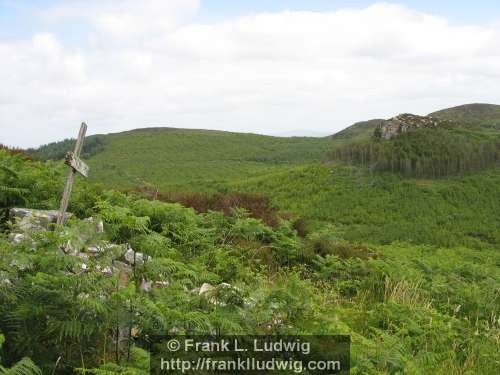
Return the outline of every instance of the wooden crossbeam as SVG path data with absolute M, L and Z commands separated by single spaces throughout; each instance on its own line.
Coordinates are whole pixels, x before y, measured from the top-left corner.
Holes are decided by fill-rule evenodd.
M 78 157 L 72 152 L 68 152 L 66 156 L 65 163 L 66 164 L 72 168 L 78 173 L 85 177 L 88 177 L 89 169 L 89 167 Z

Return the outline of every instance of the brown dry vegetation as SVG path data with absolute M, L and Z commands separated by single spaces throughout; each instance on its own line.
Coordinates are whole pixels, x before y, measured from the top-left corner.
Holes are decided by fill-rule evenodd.
M 283 218 L 284 214 L 278 212 L 278 209 L 272 206 L 270 199 L 262 195 L 250 193 L 228 193 L 188 192 L 158 192 L 146 187 L 136 189 L 136 191 L 151 199 L 172 203 L 179 203 L 186 207 L 190 207 L 194 209 L 199 213 L 204 213 L 210 211 L 220 211 L 227 215 L 232 215 L 234 208 L 242 208 L 248 211 L 251 217 L 260 219 L 268 225 L 275 228 L 279 222 L 279 218 Z

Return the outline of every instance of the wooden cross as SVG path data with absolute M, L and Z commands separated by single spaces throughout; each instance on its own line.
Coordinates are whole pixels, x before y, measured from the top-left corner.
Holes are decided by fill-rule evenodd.
M 65 218 L 74 179 L 76 173 L 78 173 L 85 177 L 88 177 L 89 167 L 79 158 L 82 149 L 87 128 L 86 124 L 82 122 L 76 143 L 74 152 L 69 152 L 66 154 L 65 163 L 70 167 L 64 192 L 62 197 L 57 220 L 57 224 L 60 225 L 64 224 Z

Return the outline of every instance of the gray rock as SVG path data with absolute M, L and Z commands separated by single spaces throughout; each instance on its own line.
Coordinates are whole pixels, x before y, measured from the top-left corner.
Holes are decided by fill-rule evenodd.
M 147 292 L 151 290 L 153 283 L 152 281 L 143 279 L 141 280 L 140 289 Z
M 388 120 L 382 121 L 377 130 L 376 131 L 377 136 L 383 139 L 391 139 L 409 131 L 422 128 L 436 128 L 447 124 L 446 121 L 437 119 L 429 116 L 420 116 L 409 114 L 401 114 Z
M 95 256 L 100 254 L 104 252 L 104 250 L 102 247 L 98 246 L 88 246 L 86 250 L 91 256 Z
M 201 295 L 205 294 L 215 289 L 216 288 L 212 285 L 208 283 L 203 283 L 199 290 L 199 293 L 197 294 Z
M 22 208 L 12 208 L 9 212 L 12 221 L 20 230 L 25 231 L 37 231 L 46 230 L 50 229 L 50 225 L 57 222 L 58 211 L 54 210 L 42 210 Z M 65 219 L 68 219 L 73 215 L 70 213 L 65 213 Z
M 142 253 L 136 251 L 129 247 L 127 251 L 125 252 L 124 257 L 127 263 L 131 265 L 140 265 L 144 264 L 145 261 L 150 259 L 150 257 L 146 256 Z
M 104 225 L 103 220 L 94 218 L 95 217 L 90 217 L 83 220 L 86 221 L 90 223 L 95 223 L 96 232 L 99 233 L 104 233 Z
M 171 284 L 167 281 L 155 281 L 154 286 L 154 287 L 159 288 L 164 288 L 169 286 Z
M 18 244 L 22 242 L 27 238 L 25 234 L 19 233 L 10 233 L 9 237 L 9 241 L 15 244 Z
M 101 267 L 101 265 L 97 264 L 95 267 L 97 271 L 102 273 L 104 275 L 108 276 L 112 276 L 113 274 L 113 269 L 109 266 Z
M 104 225 L 103 220 L 100 219 L 96 221 L 96 227 L 97 233 L 104 233 Z

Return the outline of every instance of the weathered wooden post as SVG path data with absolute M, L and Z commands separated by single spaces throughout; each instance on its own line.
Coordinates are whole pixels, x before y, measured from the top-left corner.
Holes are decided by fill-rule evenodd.
M 88 177 L 89 167 L 79 158 L 82 149 L 87 128 L 86 124 L 82 122 L 76 143 L 74 152 L 68 152 L 65 159 L 65 162 L 70 168 L 68 175 L 66 184 L 61 201 L 60 207 L 57 220 L 57 224 L 60 225 L 64 224 L 66 211 L 68 206 L 75 174 L 80 173 L 83 177 Z

